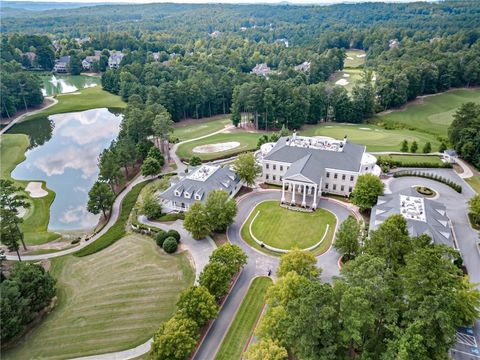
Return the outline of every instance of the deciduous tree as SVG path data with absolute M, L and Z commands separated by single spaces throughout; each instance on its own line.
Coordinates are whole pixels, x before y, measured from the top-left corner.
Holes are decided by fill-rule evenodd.
M 381 180 L 377 176 L 370 174 L 365 174 L 358 177 L 356 185 L 351 195 L 351 199 L 353 204 L 357 205 L 363 211 L 372 207 L 376 204 L 378 197 L 379 196 L 383 195 L 384 190 L 384 186 Z
M 196 202 L 191 204 L 189 210 L 186 212 L 185 217 L 183 224 L 184 228 L 192 234 L 193 238 L 198 240 L 203 238 L 210 234 L 212 230 L 208 215 L 204 206 L 200 202 Z
M 152 346 L 152 358 L 158 360 L 185 360 L 195 347 L 198 339 L 198 324 L 193 320 L 188 318 L 184 318 L 180 316 L 174 316 L 160 327 L 154 335 Z
M 205 203 L 205 210 L 207 214 L 209 221 L 211 227 L 213 231 L 218 232 L 224 232 L 228 226 L 232 224 L 237 213 L 237 206 L 235 200 L 230 198 L 228 192 L 221 190 L 215 190 L 210 192 Z
M 89 198 L 87 205 L 87 210 L 94 214 L 98 214 L 102 212 L 104 217 L 107 217 L 106 212 L 109 211 L 114 202 L 115 195 L 108 184 L 104 182 L 100 181 L 96 181 L 92 187 L 88 194 Z
M 216 318 L 219 308 L 215 301 L 215 297 L 211 294 L 205 286 L 192 286 L 182 292 L 178 301 L 177 304 L 178 311 L 184 316 L 194 320 L 198 325 L 200 327 L 204 326 L 209 320 Z
M 317 279 L 321 273 L 321 269 L 316 266 L 316 258 L 310 252 L 302 251 L 298 249 L 295 249 L 281 256 L 280 265 L 277 271 L 277 276 L 281 277 L 285 276 L 289 272 L 293 271 L 300 275 L 310 279 Z
M 238 156 L 234 163 L 234 167 L 235 171 L 243 182 L 248 186 L 251 187 L 253 186 L 257 177 L 261 173 L 261 168 L 256 162 L 254 155 L 251 153 L 243 153 Z
M 335 241 L 333 245 L 338 252 L 343 255 L 343 260 L 346 261 L 353 259 L 359 253 L 360 247 L 361 226 L 358 222 L 354 217 L 350 215 L 340 226 L 337 232 Z
M 288 355 L 287 350 L 276 342 L 269 338 L 260 340 L 254 343 L 249 346 L 247 351 L 244 355 L 245 360 L 288 360 Z

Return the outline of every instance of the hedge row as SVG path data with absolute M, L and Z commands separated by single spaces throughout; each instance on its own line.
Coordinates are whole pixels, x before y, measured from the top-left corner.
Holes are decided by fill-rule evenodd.
M 393 176 L 396 178 L 399 177 L 412 176 L 430 179 L 436 181 L 440 182 L 450 187 L 459 193 L 463 192 L 462 191 L 462 186 L 458 184 L 453 181 L 435 174 L 428 173 L 416 171 L 410 171 L 407 170 L 403 171 L 395 172 Z
M 80 250 L 74 253 L 75 256 L 80 257 L 90 255 L 106 248 L 122 238 L 126 233 L 126 227 L 129 216 L 134 206 L 141 191 L 149 181 L 144 181 L 134 186 L 124 198 L 121 205 L 120 214 L 114 225 L 109 229 L 98 239 L 94 242 Z
M 400 167 L 423 168 L 452 168 L 452 165 L 449 163 L 442 163 L 422 162 L 418 162 L 414 161 L 410 162 L 406 161 L 400 161 L 396 160 L 386 159 L 379 157 L 377 161 L 377 164 L 382 167 L 385 166 L 392 168 L 395 167 Z

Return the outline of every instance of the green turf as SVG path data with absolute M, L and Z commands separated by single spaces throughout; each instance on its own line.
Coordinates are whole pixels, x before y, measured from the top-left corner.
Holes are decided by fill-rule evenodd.
M 405 129 L 387 130 L 379 126 L 363 124 L 356 125 L 352 124 L 343 124 L 329 123 L 311 126 L 307 126 L 299 132 L 301 135 L 310 136 L 317 136 L 319 135 L 332 137 L 338 139 L 342 139 L 346 134 L 350 142 L 367 145 L 367 151 L 400 151 L 403 140 L 405 139 L 410 143 L 416 140 L 421 150 L 426 142 L 430 142 L 432 146 L 432 151 L 437 151 L 439 147 L 440 143 L 433 135 L 417 131 L 413 131 Z
M 178 137 L 180 141 L 182 141 L 204 136 L 222 129 L 227 125 L 231 124 L 231 121 L 228 115 L 225 116 L 227 117 L 213 120 L 200 119 L 194 122 L 188 122 L 184 123 L 180 122 L 175 125 L 174 136 Z
M 40 198 L 27 198 L 31 205 L 23 219 L 25 221 L 19 226 L 24 233 L 24 238 L 27 245 L 36 245 L 45 243 L 60 238 L 59 234 L 48 232 L 49 214 L 49 208 L 55 197 L 55 193 L 47 188 L 45 182 L 42 180 L 42 188 L 48 191 L 48 195 Z M 2 179 L 11 179 L 11 173 L 17 165 L 25 160 L 25 152 L 29 145 L 29 140 L 27 135 L 21 134 L 2 134 L 0 137 L 0 175 Z M 13 179 L 16 185 L 25 188 L 29 181 L 21 181 Z
M 394 111 L 387 114 L 377 116 L 376 120 L 389 123 L 398 123 L 403 124 L 409 128 L 416 129 L 444 137 L 446 137 L 449 126 L 453 119 L 453 115 L 458 107 L 463 103 L 470 102 L 474 102 L 480 105 L 480 89 L 458 89 L 420 99 L 417 102 L 407 106 L 404 110 Z
M 222 133 L 210 136 L 205 138 L 180 145 L 177 151 L 177 155 L 182 159 L 186 160 L 193 156 L 197 156 L 204 160 L 212 160 L 232 156 L 247 151 L 255 150 L 259 139 L 261 135 L 260 133 L 238 132 L 234 132 L 230 133 Z M 195 153 L 191 150 L 197 146 L 227 142 L 231 141 L 238 141 L 241 145 L 236 148 L 221 152 L 203 154 L 199 153 Z
M 132 210 L 142 189 L 149 182 L 145 181 L 136 185 L 127 193 L 122 201 L 119 217 L 112 227 L 107 230 L 102 236 L 94 242 L 88 245 L 74 254 L 76 256 L 81 257 L 90 255 L 106 248 L 122 238 L 126 233 L 126 228 L 129 217 Z
M 126 107 L 126 103 L 118 96 L 105 91 L 99 86 L 82 89 L 74 93 L 61 94 L 57 96 L 58 103 L 37 114 L 27 117 L 24 121 L 34 120 L 38 117 L 42 116 L 42 117 L 60 113 L 77 112 L 98 108 L 116 108 L 120 109 Z
M 57 279 L 59 303 L 52 313 L 36 328 L 25 336 L 17 346 L 9 351 L 2 351 L 2 359 L 63 359 L 124 350 L 137 346 L 149 339 L 162 322 L 170 318 L 174 311 L 177 297 L 182 290 L 193 283 L 193 271 L 185 254 L 167 255 L 150 238 L 138 235 L 131 235 L 122 239 L 107 249 L 87 258 L 63 257 L 52 262 L 52 273 Z
M 258 318 L 259 318 L 263 307 L 265 294 L 268 288 L 274 282 L 268 277 L 258 277 L 253 280 L 245 297 L 233 321 L 230 326 L 228 331 L 215 358 L 217 360 L 240 360 L 244 349 L 252 334 Z
M 329 83 L 335 84 L 339 86 L 343 86 L 349 93 L 353 90 L 355 83 L 361 80 L 363 75 L 363 70 L 361 69 L 343 69 L 343 70 L 335 72 L 329 79 Z M 348 81 L 348 84 L 344 85 L 337 84 L 335 83 L 341 79 L 344 79 Z M 348 75 L 348 77 L 344 77 L 344 73 Z
M 331 231 L 328 231 L 326 237 L 320 246 L 323 249 L 329 246 L 332 240 L 333 231 L 336 223 L 336 219 L 334 215 L 328 211 L 320 208 L 313 212 L 300 212 L 286 209 L 280 206 L 278 201 L 265 201 L 256 206 L 245 225 L 247 231 L 250 224 L 253 220 L 252 229 L 252 232 L 255 237 L 266 244 L 277 248 L 289 250 L 295 248 L 304 249 L 313 246 L 321 240 L 325 233 L 328 223 Z M 259 213 L 253 222 L 255 215 Z
M 439 156 L 425 155 L 397 155 L 393 154 L 391 155 L 384 155 L 378 156 L 378 160 L 379 159 L 390 161 L 397 161 L 405 163 L 426 163 L 434 165 L 442 165 L 444 164 L 441 160 Z
M 364 55 L 366 54 L 364 50 L 354 49 L 347 49 L 346 52 L 346 57 L 344 61 L 344 68 L 357 68 L 363 66 L 365 63 L 365 57 L 358 57 L 358 55 Z
M 478 193 L 480 193 L 480 176 L 477 175 L 470 178 L 465 179 L 468 184 Z

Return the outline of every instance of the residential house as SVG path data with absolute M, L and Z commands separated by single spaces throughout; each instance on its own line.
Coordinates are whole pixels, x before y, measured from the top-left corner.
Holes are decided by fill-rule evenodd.
M 53 68 L 53 72 L 60 73 L 65 73 L 69 72 L 69 68 L 71 57 L 69 56 L 61 56 L 59 59 L 55 60 L 55 63 Z
M 120 66 L 120 64 L 122 60 L 125 55 L 121 52 L 112 52 L 108 60 L 108 64 L 109 68 L 113 69 L 121 67 Z

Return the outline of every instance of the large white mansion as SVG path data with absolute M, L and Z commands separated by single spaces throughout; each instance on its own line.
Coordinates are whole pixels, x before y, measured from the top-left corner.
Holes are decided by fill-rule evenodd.
M 259 155 L 262 166 L 262 178 L 264 182 L 278 185 L 282 185 L 282 203 L 288 203 L 316 209 L 318 202 L 318 197 L 322 192 L 346 196 L 350 195 L 356 183 L 358 176 L 367 173 L 380 175 L 380 167 L 376 165 L 377 159 L 365 151 L 365 146 L 351 143 L 347 139 L 337 140 L 327 137 L 310 137 L 298 136 L 295 132 L 292 136 L 280 138 L 276 143 L 269 143 L 262 145 Z

